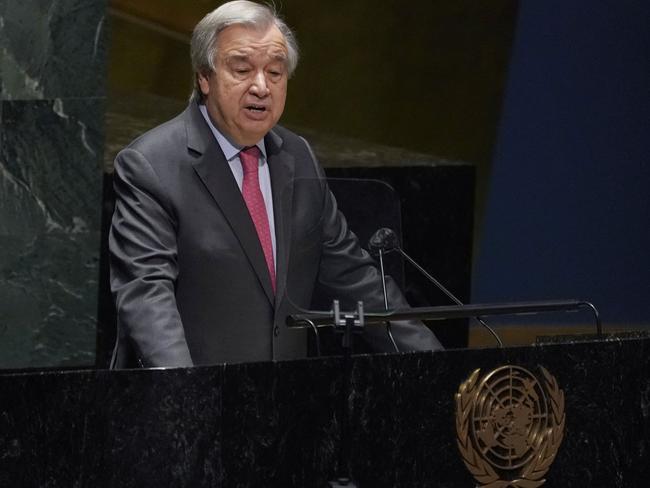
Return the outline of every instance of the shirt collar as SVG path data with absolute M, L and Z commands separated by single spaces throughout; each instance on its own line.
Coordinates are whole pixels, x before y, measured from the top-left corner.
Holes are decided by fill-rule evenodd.
M 207 108 L 204 104 L 200 104 L 199 109 L 211 130 L 224 154 L 227 161 L 230 161 L 239 155 L 239 152 L 245 147 L 238 144 L 231 142 L 213 123 L 208 113 Z M 266 161 L 266 152 L 263 138 L 255 144 L 260 150 L 264 161 Z

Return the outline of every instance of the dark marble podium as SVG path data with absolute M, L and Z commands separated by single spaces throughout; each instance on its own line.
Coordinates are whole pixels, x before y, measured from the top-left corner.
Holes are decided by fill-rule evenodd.
M 0 374 L 0 486 L 41 487 L 238 487 L 269 486 L 320 487 L 335 475 L 339 438 L 337 401 L 340 388 L 340 357 L 285 362 L 225 365 L 187 369 L 114 371 L 96 370 Z M 566 396 L 566 434 L 558 454 L 546 477 L 548 487 L 646 487 L 650 478 L 650 339 L 644 338 L 511 348 L 353 357 L 352 390 L 348 403 L 353 427 L 352 471 L 359 487 L 469 487 L 477 485 L 463 464 L 456 443 L 454 394 L 475 368 L 486 370 L 503 365 L 518 365 L 532 370 L 541 364 L 556 377 Z

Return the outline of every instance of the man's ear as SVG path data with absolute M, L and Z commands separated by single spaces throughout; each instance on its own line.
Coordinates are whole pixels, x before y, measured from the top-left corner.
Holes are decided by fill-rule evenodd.
M 209 79 L 210 74 L 208 73 L 204 73 L 198 72 L 196 75 L 199 86 L 203 95 L 206 96 L 208 95 L 210 90 Z

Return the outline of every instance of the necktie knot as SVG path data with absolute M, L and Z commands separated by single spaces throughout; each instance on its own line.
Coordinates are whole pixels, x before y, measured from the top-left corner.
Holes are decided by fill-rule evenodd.
M 258 171 L 260 152 L 259 148 L 256 146 L 251 146 L 241 150 L 240 154 L 240 158 L 244 174 L 250 174 Z

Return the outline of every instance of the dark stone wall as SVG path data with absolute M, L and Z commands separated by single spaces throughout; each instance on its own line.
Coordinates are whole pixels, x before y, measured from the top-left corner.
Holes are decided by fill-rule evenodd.
M 2 1 L 0 11 L 0 221 L 0 367 L 11 368 L 94 364 L 96 332 L 101 190 L 101 160 L 103 152 L 103 116 L 105 101 L 105 71 L 106 45 L 104 24 L 105 0 L 69 0 L 56 2 L 20 1 Z

